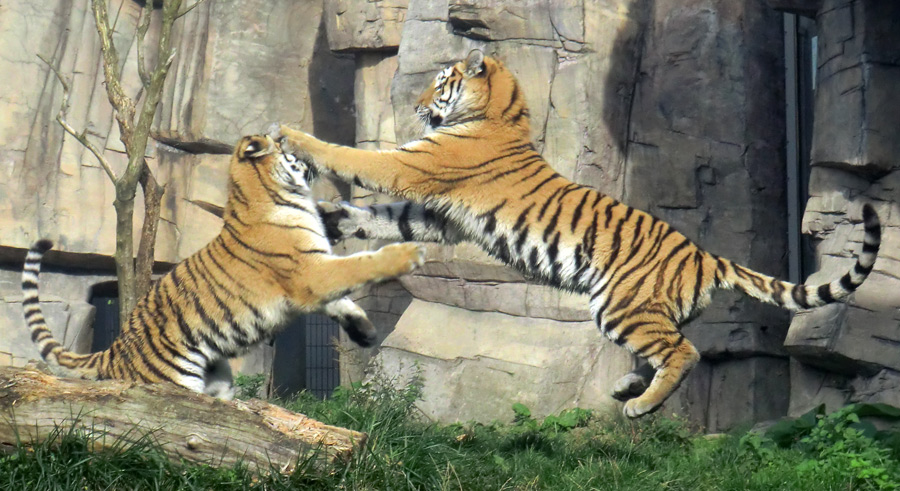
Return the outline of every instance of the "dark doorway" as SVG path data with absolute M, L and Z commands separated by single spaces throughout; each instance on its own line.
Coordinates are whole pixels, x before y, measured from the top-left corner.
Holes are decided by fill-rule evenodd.
M 301 315 L 291 323 L 284 332 L 276 338 L 272 383 L 275 395 L 282 397 L 289 397 L 304 389 L 319 398 L 327 398 L 340 383 L 339 364 L 339 354 L 335 346 L 339 338 L 339 325 L 329 317 L 319 314 Z
M 112 281 L 96 284 L 91 289 L 90 303 L 96 308 L 96 315 L 94 323 L 94 331 L 91 349 L 92 352 L 105 351 L 120 332 L 119 315 L 119 299 L 117 282 Z

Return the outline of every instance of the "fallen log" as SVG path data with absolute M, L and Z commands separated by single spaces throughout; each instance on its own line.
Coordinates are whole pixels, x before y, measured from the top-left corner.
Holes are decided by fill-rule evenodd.
M 136 384 L 118 381 L 94 381 L 60 378 L 29 368 L 0 367 L 0 447 L 45 441 L 73 425 L 94 441 L 95 450 L 115 446 L 117 439 L 134 440 L 148 434 L 170 458 L 219 466 L 230 466 L 239 463 L 263 472 L 274 468 L 286 473 L 292 472 L 298 463 L 310 461 L 318 469 L 348 459 L 365 445 L 367 434 L 321 423 L 305 416 L 259 400 L 223 401 L 169 384 Z

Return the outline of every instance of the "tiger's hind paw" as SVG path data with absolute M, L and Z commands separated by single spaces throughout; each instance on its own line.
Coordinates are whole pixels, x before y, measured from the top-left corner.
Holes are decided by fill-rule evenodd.
M 321 312 L 335 320 L 343 329 L 349 338 L 358 345 L 364 347 L 369 347 L 374 345 L 377 340 L 378 336 L 376 328 L 368 318 L 364 310 L 362 309 L 349 298 L 346 297 L 327 303 L 322 307 Z
M 231 380 L 219 379 L 221 380 L 213 380 L 207 381 L 203 389 L 203 393 L 221 400 L 229 401 L 234 399 L 235 395 L 235 388 Z
M 638 373 L 630 372 L 616 381 L 611 394 L 614 399 L 621 401 L 626 401 L 640 396 L 645 392 L 649 385 L 649 380 Z
M 664 401 L 655 401 L 650 398 L 642 396 L 628 400 L 624 405 L 623 412 L 626 417 L 633 419 L 652 413 L 659 409 Z

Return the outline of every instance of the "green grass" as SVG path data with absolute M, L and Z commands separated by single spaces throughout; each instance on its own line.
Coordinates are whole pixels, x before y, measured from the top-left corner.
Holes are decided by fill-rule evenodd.
M 72 430 L 61 431 L 61 444 L 16 448 L 13 453 L 0 458 L 0 489 L 229 489 L 478 490 L 521 489 L 572 490 L 590 489 L 673 490 L 803 490 L 898 489 L 900 466 L 897 452 L 860 432 L 853 413 L 816 414 L 795 425 L 779 428 L 782 447 L 765 435 L 742 433 L 711 438 L 692 432 L 681 422 L 655 417 L 634 422 L 593 417 L 585 410 L 571 410 L 537 422 L 522 405 L 510 409 L 510 423 L 443 425 L 425 423 L 417 415 L 414 404 L 420 392 L 416 383 L 401 391 L 358 386 L 338 389 L 329 401 L 319 401 L 307 395 L 281 402 L 287 407 L 328 423 L 369 433 L 368 448 L 349 463 L 323 472 L 303 466 L 291 476 L 273 474 L 257 476 L 242 468 L 219 469 L 168 461 L 156 448 L 150 435 L 112 450 L 92 451 L 92 441 Z

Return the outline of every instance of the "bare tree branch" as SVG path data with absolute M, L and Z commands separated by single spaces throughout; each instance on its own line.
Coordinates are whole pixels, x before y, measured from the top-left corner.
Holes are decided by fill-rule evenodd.
M 152 269 L 161 203 L 165 188 L 158 184 L 146 161 L 146 154 L 151 127 L 160 102 L 164 84 L 176 51 L 171 47 L 173 22 L 206 0 L 199 0 L 181 12 L 183 0 L 164 0 L 156 44 L 156 59 L 152 71 L 147 66 L 145 43 L 154 13 L 152 0 L 147 0 L 141 12 L 136 30 L 138 74 L 142 83 L 143 97 L 139 113 L 135 100 L 126 95 L 123 89 L 118 53 L 113 42 L 113 31 L 110 27 L 107 0 L 91 0 L 91 7 L 99 37 L 107 96 L 113 108 L 128 159 L 127 168 L 117 177 L 108 165 L 103 166 L 115 184 L 116 236 L 115 258 L 120 298 L 119 322 L 124 326 L 138 299 L 147 288 Z M 142 187 L 145 201 L 144 220 L 136 265 L 134 256 L 135 242 L 133 234 L 134 204 L 138 183 Z M 68 127 L 68 131 L 101 160 L 102 156 L 84 137 Z M 68 107 L 67 88 L 61 76 L 57 73 L 66 90 L 65 107 Z M 67 127 L 63 116 L 60 123 Z
M 123 8 L 126 4 L 126 2 L 119 2 L 119 7 L 116 11 L 116 15 L 112 21 L 111 32 L 116 32 L 118 24 L 118 21 L 121 17 L 122 12 Z
M 127 325 L 128 317 L 136 304 L 134 293 L 135 277 L 133 224 L 136 184 L 130 184 L 127 179 L 129 173 L 135 165 L 134 140 L 135 142 L 134 127 L 135 103 L 123 92 L 118 54 L 112 38 L 107 9 L 107 0 L 91 0 L 91 6 L 100 42 L 106 89 L 109 101 L 115 111 L 115 116 L 120 128 L 120 141 L 124 144 L 129 162 L 123 174 L 115 183 L 115 194 L 114 207 L 116 211 L 116 242 L 115 257 L 117 278 L 119 283 L 120 303 L 119 319 L 122 326 Z M 138 163 L 143 164 L 143 149 Z
M 152 236 L 142 235 L 139 245 L 140 267 L 136 270 L 134 259 L 134 238 L 132 232 L 134 208 L 134 199 L 139 181 L 144 177 L 149 184 L 156 184 L 146 163 L 145 158 L 151 126 L 155 116 L 169 68 L 174 60 L 174 52 L 171 48 L 173 25 L 183 0 L 165 0 L 162 9 L 162 16 L 157 41 L 157 58 L 155 66 L 149 77 L 139 114 L 135 121 L 135 107 L 129 98 L 131 117 L 129 121 L 127 139 L 123 130 L 123 139 L 129 159 L 128 164 L 116 184 L 116 199 L 114 203 L 117 213 L 116 236 L 117 244 L 116 253 L 117 275 L 120 281 L 120 321 L 125 324 L 139 297 L 139 288 L 144 288 L 145 282 L 138 275 L 150 277 L 157 224 L 142 229 L 146 233 L 152 233 Z M 161 197 L 162 190 L 155 185 L 145 186 L 145 204 L 149 200 L 151 207 L 145 209 L 145 220 L 158 220 L 158 203 L 153 201 Z M 104 4 L 106 0 L 92 0 L 101 37 L 110 37 L 109 30 L 103 28 L 105 8 L 97 5 Z M 104 63 L 114 59 L 115 49 L 104 51 Z M 106 70 L 106 75 L 120 75 L 117 70 L 113 72 Z
M 103 64 L 107 93 L 111 104 L 116 111 L 116 118 L 120 128 L 120 140 L 127 146 L 133 132 L 133 123 L 135 112 L 135 103 L 125 94 L 121 84 L 121 77 L 118 54 L 113 42 L 108 16 L 106 0 L 92 0 L 92 9 L 101 43 L 101 51 L 103 58 Z
M 59 111 L 56 117 L 56 121 L 63 127 L 65 131 L 75 138 L 96 157 L 101 166 L 107 174 L 111 181 L 115 184 L 117 178 L 108 161 L 99 149 L 88 140 L 84 131 L 79 133 L 67 122 L 66 117 L 69 107 L 69 86 L 67 82 L 56 67 L 50 62 L 39 54 L 37 56 L 54 72 L 63 89 L 63 96 Z
M 147 0 L 141 14 L 140 21 L 137 30 L 137 62 L 139 75 L 145 90 L 150 86 L 150 77 L 147 72 L 145 54 L 145 49 L 144 44 L 146 35 L 149 29 L 153 10 L 152 4 L 152 0 Z
M 177 12 L 181 4 L 181 0 L 166 0 L 163 7 L 163 15 L 158 44 L 159 48 L 156 66 L 149 77 L 149 82 L 136 124 L 132 128 L 132 137 L 126 145 L 129 155 L 129 163 L 122 177 L 122 185 L 133 193 L 136 188 L 145 164 L 144 157 L 150 132 L 150 128 L 156 113 L 157 106 L 161 98 L 163 86 L 169 69 L 174 59 L 175 52 L 170 48 L 172 27 Z
M 121 175 L 117 176 L 100 150 L 88 140 L 84 131 L 79 133 L 65 120 L 69 106 L 69 84 L 53 64 L 41 58 L 53 71 L 63 88 L 63 98 L 57 120 L 62 127 L 94 155 L 115 186 L 116 234 L 115 259 L 120 298 L 119 324 L 125 325 L 138 299 L 149 287 L 162 200 L 165 190 L 156 180 L 146 161 L 146 153 L 152 125 L 161 97 L 166 78 L 175 56 L 175 50 L 171 48 L 173 23 L 206 0 L 198 0 L 182 12 L 183 0 L 163 0 L 159 29 L 156 39 L 156 59 L 150 71 L 146 57 L 145 42 L 151 26 L 154 13 L 153 0 L 147 0 L 139 16 L 136 30 L 138 74 L 142 84 L 143 97 L 139 113 L 135 101 L 140 95 L 131 98 L 124 92 L 118 53 L 113 41 L 114 28 L 110 27 L 108 0 L 91 0 L 91 7 L 99 37 L 106 91 L 119 127 L 120 138 L 128 158 L 127 166 Z M 135 239 L 133 235 L 134 205 L 138 183 L 144 194 L 144 218 L 136 262 L 134 253 Z M 120 2 L 115 21 L 120 18 L 126 2 Z
M 192 5 L 176 15 L 175 19 L 177 19 L 185 15 L 198 6 L 206 1 L 207 0 L 199 0 L 192 4 Z

